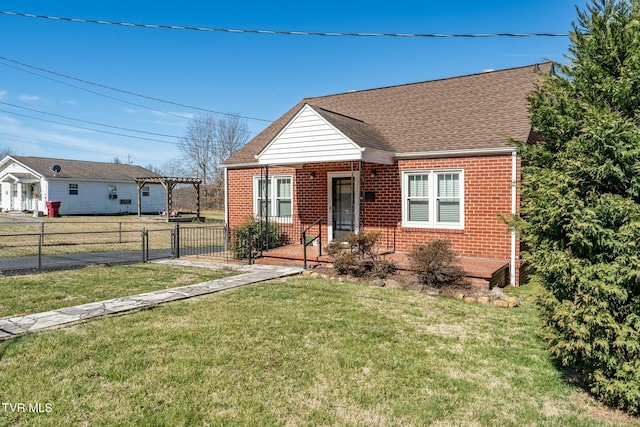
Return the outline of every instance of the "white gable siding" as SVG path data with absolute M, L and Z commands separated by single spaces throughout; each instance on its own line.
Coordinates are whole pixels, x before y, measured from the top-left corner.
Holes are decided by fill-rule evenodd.
M 3 175 L 7 173 L 33 173 L 32 171 L 26 168 L 22 165 L 14 161 L 12 161 L 9 165 L 2 169 L 2 173 Z
M 40 186 L 32 180 L 36 179 L 34 173 L 19 163 L 11 160 L 0 172 L 0 178 L 15 174 L 21 175 L 26 174 L 31 174 L 34 178 L 29 180 L 28 183 L 22 182 L 16 182 L 11 178 L 7 178 L 4 182 L 0 184 L 0 191 L 3 195 L 0 199 L 0 211 L 20 211 L 26 209 L 39 209 L 39 200 L 33 195 L 32 190 L 36 190 Z
M 362 151 L 359 147 L 325 120 L 308 106 L 304 106 L 300 112 L 287 126 L 267 147 L 259 156 L 259 164 L 288 164 L 335 161 L 354 160 L 361 159 Z

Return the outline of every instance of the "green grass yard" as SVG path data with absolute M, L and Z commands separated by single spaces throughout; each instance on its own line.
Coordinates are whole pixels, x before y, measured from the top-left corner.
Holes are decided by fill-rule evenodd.
M 0 277 L 0 318 L 27 313 L 31 314 L 55 309 L 168 288 L 199 283 L 236 274 L 231 271 L 200 268 L 192 268 L 155 264 L 135 264 L 131 265 L 95 268 L 91 267 L 78 270 L 70 270 L 21 276 Z
M 67 216 L 56 218 L 42 217 L 35 219 L 27 215 L 16 216 L 0 213 L 0 258 L 31 256 L 38 256 L 39 234 L 45 233 L 42 243 L 42 254 L 46 256 L 60 254 L 91 252 L 136 251 L 140 249 L 141 241 L 141 232 L 143 228 L 150 232 L 149 249 L 167 249 L 171 247 L 171 230 L 176 223 L 168 223 L 158 217 L 143 216 L 139 218 L 135 215 L 97 216 Z M 189 222 L 179 224 L 182 228 L 222 226 L 224 213 L 220 211 L 203 211 L 202 215 L 206 218 L 206 222 Z M 220 232 L 218 239 L 222 238 L 224 233 Z
M 0 411 L 0 425 L 43 426 L 75 425 L 108 426 L 114 425 L 171 426 L 236 425 L 459 426 L 523 426 L 527 425 L 574 426 L 633 425 L 639 421 L 601 407 L 581 390 L 567 383 L 550 359 L 540 338 L 533 299 L 536 288 L 524 287 L 512 291 L 525 302 L 519 309 L 500 309 L 443 298 L 308 277 L 294 277 L 155 307 L 121 316 L 105 317 L 72 327 L 25 336 L 0 343 L 0 398 L 1 402 L 42 404 L 43 413 Z

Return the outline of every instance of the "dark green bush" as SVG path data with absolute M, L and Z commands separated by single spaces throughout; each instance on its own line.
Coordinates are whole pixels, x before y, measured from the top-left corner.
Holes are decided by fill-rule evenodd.
M 252 219 L 243 223 L 234 229 L 232 233 L 231 248 L 236 259 L 244 259 L 248 258 L 249 230 L 251 227 L 251 247 L 254 252 L 267 249 L 265 246 L 267 234 L 269 238 L 269 248 L 281 246 L 286 243 L 286 237 L 281 234 L 280 229 L 277 223 L 270 222 L 267 227 L 264 221 Z
M 409 254 L 409 258 L 411 269 L 419 278 L 423 284 L 434 287 L 442 287 L 446 285 L 459 284 L 463 283 L 465 279 L 465 272 L 458 264 L 457 255 L 448 240 L 437 239 L 430 242 L 424 245 L 415 246 L 413 250 Z
M 511 223 L 518 227 L 523 242 L 530 248 L 523 258 L 532 268 L 531 280 L 543 285 L 545 292 L 540 301 L 544 335 L 552 354 L 563 365 L 580 374 L 590 391 L 605 403 L 633 414 L 640 414 L 640 212 L 640 28 L 640 3 L 636 1 L 594 0 L 586 11 L 581 11 L 571 36 L 570 63 L 557 67 L 558 74 L 547 76 L 530 98 L 532 120 L 537 142 L 519 144 L 523 166 L 521 219 Z

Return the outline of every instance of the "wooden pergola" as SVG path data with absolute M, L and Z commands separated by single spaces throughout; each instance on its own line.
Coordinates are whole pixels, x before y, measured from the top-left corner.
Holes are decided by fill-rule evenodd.
M 166 191 L 166 208 L 165 210 L 167 222 L 171 221 L 171 215 L 173 211 L 173 197 L 172 192 L 176 185 L 181 184 L 192 184 L 195 188 L 197 193 L 196 206 L 197 204 L 196 220 L 200 220 L 200 186 L 203 180 L 195 178 L 163 177 L 144 177 L 135 179 L 138 187 L 138 198 L 137 203 L 138 213 L 138 217 L 141 217 L 142 206 L 141 205 L 141 189 L 147 184 L 162 184 Z

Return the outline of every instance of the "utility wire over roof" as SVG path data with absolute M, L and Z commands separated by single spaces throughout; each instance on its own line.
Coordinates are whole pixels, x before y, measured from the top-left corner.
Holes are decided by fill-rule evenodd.
M 252 29 L 231 29 L 207 27 L 198 27 L 178 25 L 145 24 L 141 23 L 133 23 L 77 18 L 62 17 L 7 11 L 0 11 L 0 14 L 23 17 L 45 19 L 81 23 L 85 23 L 156 29 L 187 30 L 192 31 L 234 33 L 244 33 L 270 35 L 320 36 L 333 37 L 405 37 L 410 38 L 414 37 L 423 38 L 479 38 L 502 37 L 568 37 L 568 33 L 472 33 L 468 34 L 442 33 L 369 33 L 335 32 L 297 31 L 270 30 Z

